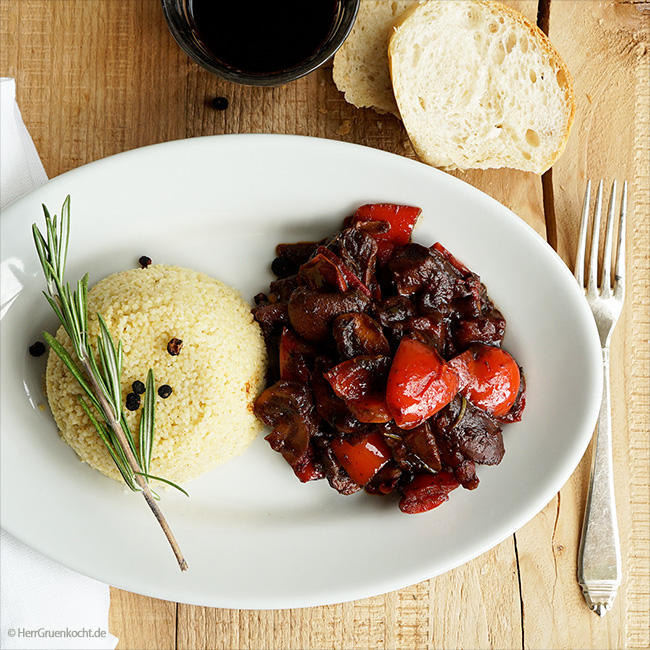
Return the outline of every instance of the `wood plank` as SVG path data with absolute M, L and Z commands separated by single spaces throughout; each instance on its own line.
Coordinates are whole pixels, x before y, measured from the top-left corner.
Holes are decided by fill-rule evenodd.
M 588 610 L 576 581 L 577 553 L 591 457 L 591 449 L 565 487 L 543 513 L 517 534 L 522 584 L 525 647 L 538 648 L 615 647 L 648 647 L 648 451 L 647 434 L 648 422 L 648 184 L 648 4 L 591 2 L 586 12 L 584 1 L 551 1 L 549 35 L 573 72 L 577 103 L 576 122 L 566 151 L 553 170 L 553 184 L 558 231 L 558 251 L 572 266 L 586 178 L 630 179 L 633 199 L 628 236 L 629 265 L 628 296 L 625 311 L 614 335 L 612 354 L 613 417 L 617 502 L 625 578 L 612 611 L 602 620 Z
M 513 536 L 494 548 L 463 566 L 430 580 L 430 600 L 429 639 L 428 648 L 473 648 L 492 649 L 521 648 L 521 610 L 517 561 Z
M 141 0 L 123 0 L 118 3 L 105 0 L 63 0 L 57 3 L 46 0 L 21 0 L 5 4 L 7 17 L 3 24 L 2 60 L 7 63 L 3 74 L 16 78 L 17 98 L 24 119 L 50 177 L 100 158 L 140 146 L 185 137 L 186 58 L 171 37 L 158 4 Z
M 111 588 L 111 604 L 109 614 L 109 628 L 111 633 L 119 639 L 117 650 L 137 649 L 142 650 L 158 650 L 162 648 L 171 649 L 176 647 L 176 604 L 171 602 L 156 599 L 117 589 Z
M 299 650 L 303 648 L 366 648 L 370 650 L 389 650 L 397 648 L 519 648 L 521 643 L 520 607 L 516 561 L 511 538 L 484 555 L 442 576 L 391 593 L 349 603 L 305 609 L 261 611 L 240 611 L 181 605 L 178 609 L 178 650 L 207 650 L 214 647 L 247 650 Z

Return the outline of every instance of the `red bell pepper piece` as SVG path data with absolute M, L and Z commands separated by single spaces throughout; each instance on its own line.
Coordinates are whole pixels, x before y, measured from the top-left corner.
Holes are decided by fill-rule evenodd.
M 421 212 L 420 208 L 411 206 L 391 204 L 366 204 L 358 208 L 353 218 L 352 223 L 372 221 L 380 221 L 387 222 L 390 226 L 389 231 L 382 233 L 373 233 L 372 236 L 376 239 L 378 246 L 378 260 L 382 263 L 387 262 L 396 246 L 408 244 L 410 240 L 412 231 Z
M 519 392 L 521 379 L 518 365 L 511 355 L 501 348 L 480 343 L 474 343 L 466 351 L 450 360 L 449 364 L 456 372 L 459 378 L 459 389 L 462 395 L 474 405 L 496 417 L 502 417 L 511 410 Z
M 379 432 L 375 432 L 359 443 L 354 445 L 344 439 L 334 439 L 331 444 L 331 449 L 338 460 L 351 478 L 360 485 L 366 485 L 375 475 L 392 457 L 390 449 Z
M 464 277 L 468 277 L 472 275 L 472 272 L 449 251 L 444 246 L 438 242 L 436 242 L 430 248 L 436 251 L 447 261 Z
M 391 358 L 381 355 L 361 355 L 345 361 L 335 366 L 324 375 L 337 396 L 343 399 L 352 413 L 360 422 L 369 423 L 383 423 L 391 420 L 392 416 L 386 403 L 386 382 Z
M 436 474 L 417 474 L 404 489 L 404 494 L 399 503 L 400 510 L 409 514 L 414 514 L 428 511 L 447 501 L 449 492 L 459 487 L 460 483 L 456 480 L 451 472 L 441 471 Z
M 387 383 L 386 401 L 398 427 L 409 430 L 418 426 L 449 403 L 458 391 L 458 377 L 454 369 L 448 365 L 434 348 L 412 337 L 403 337 L 393 359 Z

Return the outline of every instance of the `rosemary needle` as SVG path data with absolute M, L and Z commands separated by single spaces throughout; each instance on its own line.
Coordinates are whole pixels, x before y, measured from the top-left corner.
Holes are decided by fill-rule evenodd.
M 159 497 L 149 488 L 148 479 L 154 479 L 170 485 L 187 494 L 181 487 L 166 479 L 149 475 L 149 469 L 154 441 L 155 407 L 154 375 L 151 368 L 147 375 L 145 396 L 140 421 L 137 447 L 122 408 L 121 380 L 123 355 L 121 342 L 115 343 L 102 316 L 98 314 L 100 333 L 97 339 L 97 359 L 93 353 L 88 334 L 88 274 L 79 280 L 74 291 L 64 279 L 70 228 L 70 195 L 63 202 L 60 220 L 43 205 L 46 225 L 44 237 L 34 223 L 32 230 L 38 255 L 48 287 L 44 294 L 72 342 L 75 359 L 57 339 L 47 332 L 42 333 L 53 351 L 59 356 L 81 386 L 87 399 L 79 398 L 83 408 L 108 450 L 126 484 L 131 490 L 141 492 L 167 537 L 181 570 L 187 570 L 187 564 L 167 522 L 156 501 Z

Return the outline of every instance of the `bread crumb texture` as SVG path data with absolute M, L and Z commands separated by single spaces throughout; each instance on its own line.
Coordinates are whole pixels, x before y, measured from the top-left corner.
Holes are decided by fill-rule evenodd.
M 124 356 L 122 379 L 123 397 L 130 392 L 133 381 L 145 381 L 148 369 L 153 367 L 156 388 L 167 383 L 173 391 L 166 400 L 156 395 L 155 434 L 150 473 L 182 484 L 242 453 L 262 428 L 252 413 L 252 404 L 263 387 L 266 368 L 266 351 L 259 327 L 252 317 L 250 307 L 236 290 L 202 273 L 173 266 L 157 265 L 143 269 L 133 269 L 108 276 L 91 289 L 88 300 L 90 341 L 96 341 L 99 331 L 97 312 L 102 314 L 114 339 L 122 341 Z M 82 460 L 109 477 L 121 481 L 121 477 L 106 448 L 79 403 L 82 389 L 57 355 L 50 351 L 46 374 L 47 397 L 61 436 L 74 450 Z M 142 407 L 134 411 L 124 410 L 132 432 L 137 432 Z M 175 356 L 168 354 L 167 345 L 172 337 L 183 340 L 182 350 Z M 73 345 L 61 327 L 56 338 L 71 352 Z
M 418 0 L 361 0 L 355 24 L 347 38 L 335 55 L 333 66 L 333 78 L 338 90 L 344 93 L 346 101 L 360 108 L 372 108 L 381 113 L 391 113 L 399 118 L 400 115 L 393 92 L 388 63 L 388 44 L 394 21 L 407 8 L 415 4 Z
M 540 173 L 546 171 L 564 150 L 575 113 L 575 104 L 571 78 L 567 67 L 546 36 L 521 14 L 502 4 L 488 0 L 428 0 L 414 6 L 399 16 L 389 43 L 389 64 L 395 96 L 403 120 L 417 154 L 429 164 L 445 169 L 489 168 L 507 167 Z

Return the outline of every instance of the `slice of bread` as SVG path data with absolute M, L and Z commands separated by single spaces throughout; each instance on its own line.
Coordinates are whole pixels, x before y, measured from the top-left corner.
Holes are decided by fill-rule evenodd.
M 387 48 L 394 20 L 407 8 L 418 0 L 361 0 L 360 6 L 354 26 L 346 40 L 334 57 L 333 70 L 333 79 L 338 89 L 345 94 L 346 101 L 360 108 L 372 108 L 381 113 L 391 113 L 400 117 L 393 92 L 389 70 Z
M 521 14 L 494 0 L 428 0 L 407 10 L 398 17 L 389 41 L 388 56 L 394 92 L 403 121 L 413 145 L 420 158 L 431 165 L 445 169 L 494 168 L 506 167 L 539 173 L 546 171 L 559 157 L 566 144 L 575 113 L 575 103 L 570 73 L 547 37 Z

